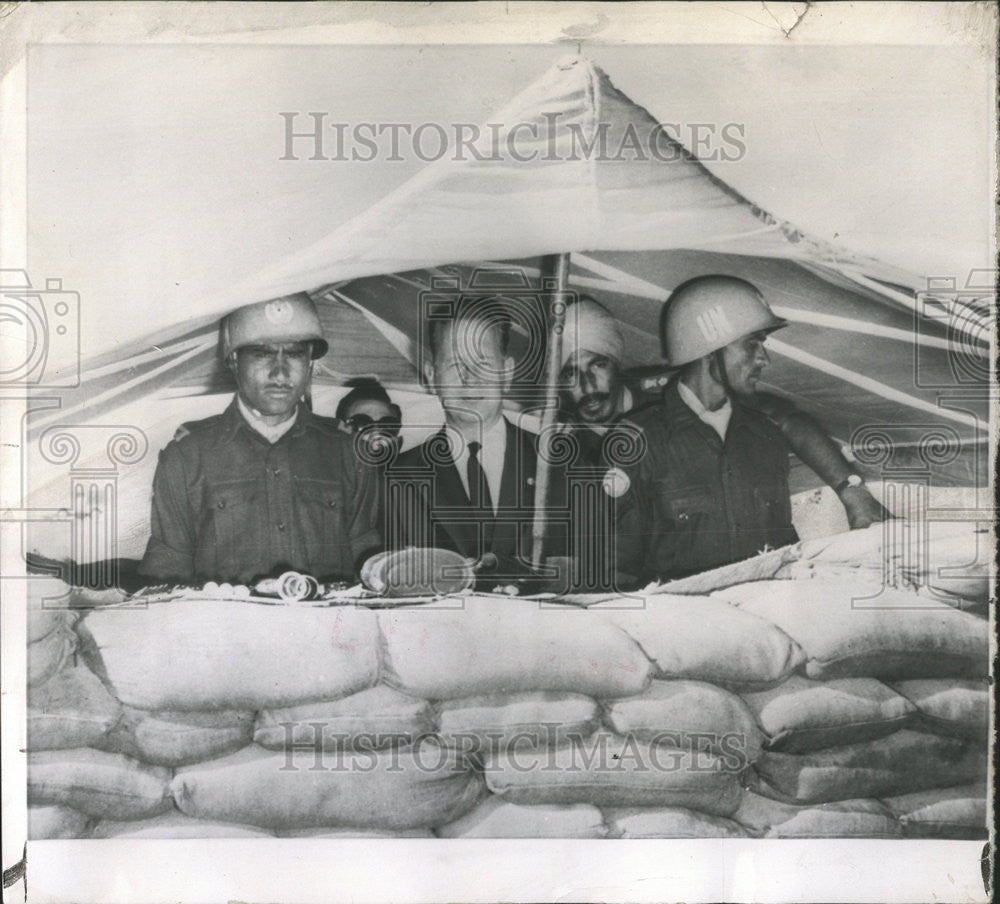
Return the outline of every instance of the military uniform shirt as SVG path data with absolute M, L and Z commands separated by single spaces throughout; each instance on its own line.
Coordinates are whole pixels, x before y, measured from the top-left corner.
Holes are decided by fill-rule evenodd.
M 666 388 L 661 404 L 632 413 L 628 420 L 643 431 L 646 449 L 635 464 L 625 469 L 629 487 L 619 501 L 615 548 L 616 568 L 624 584 L 680 577 L 751 557 L 766 547 L 775 548 L 798 541 L 792 522 L 788 481 L 790 449 L 779 428 L 761 413 L 735 401 L 724 441 L 682 401 L 675 381 Z
M 338 429 L 335 419 L 319 417 L 301 406 L 294 426 L 272 444 L 249 426 L 234 401 L 223 414 L 184 425 L 160 455 L 153 488 L 151 535 L 139 573 L 160 581 L 189 582 L 211 580 L 246 583 L 253 578 L 282 569 L 298 570 L 322 578 L 353 576 L 364 553 L 376 551 L 382 543 L 378 527 L 378 479 L 374 470 L 358 461 L 351 438 Z

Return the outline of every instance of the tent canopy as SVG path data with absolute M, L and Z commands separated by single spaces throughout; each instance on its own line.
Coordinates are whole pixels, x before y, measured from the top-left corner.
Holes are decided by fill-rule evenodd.
M 580 56 L 561 61 L 484 124 L 463 153 L 444 156 L 361 215 L 321 239 L 199 303 L 193 320 L 149 301 L 150 336 L 130 346 L 105 350 L 84 366 L 80 389 L 64 391 L 60 408 L 31 415 L 28 430 L 36 438 L 57 423 L 108 423 L 137 411 L 154 395 L 189 398 L 185 420 L 205 414 L 199 396 L 221 409 L 220 392 L 232 387 L 216 358 L 218 318 L 242 304 L 305 289 L 317 299 L 332 348 L 316 370 L 321 388 L 358 374 L 376 374 L 392 387 L 418 392 L 421 301 L 443 279 L 467 288 L 477 272 L 514 274 L 506 292 L 522 291 L 524 279 L 544 306 L 541 278 L 548 273 L 546 256 L 572 251 L 569 289 L 594 295 L 622 320 L 630 352 L 626 366 L 650 366 L 660 361 L 658 323 L 661 304 L 677 284 L 697 274 L 722 273 L 747 277 L 793 325 L 770 339 L 773 364 L 766 376 L 771 387 L 793 398 L 845 444 L 853 440 L 874 466 L 897 453 L 941 483 L 984 484 L 987 470 L 989 347 L 992 331 L 988 302 L 923 293 L 915 275 L 812 238 L 742 197 L 669 136 L 649 113 L 618 91 L 605 74 Z M 168 440 L 172 431 L 146 429 L 151 455 Z M 535 339 L 527 325 L 521 331 L 522 348 Z

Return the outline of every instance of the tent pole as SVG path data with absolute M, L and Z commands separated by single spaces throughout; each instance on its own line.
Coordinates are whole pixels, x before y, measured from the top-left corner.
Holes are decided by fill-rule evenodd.
M 563 332 L 565 321 L 565 295 L 568 283 L 570 260 L 570 252 L 554 255 L 555 289 L 550 307 L 550 329 L 548 340 L 544 406 L 541 419 L 539 453 L 535 478 L 534 514 L 532 530 L 532 565 L 536 570 L 542 567 L 550 490 L 550 472 L 548 448 L 555 423 L 558 403 L 558 384 L 562 353 Z

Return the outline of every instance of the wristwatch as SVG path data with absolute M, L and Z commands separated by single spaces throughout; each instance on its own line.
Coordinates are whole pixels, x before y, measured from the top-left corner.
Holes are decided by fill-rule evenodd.
M 834 491 L 839 494 L 849 487 L 859 487 L 863 485 L 864 481 L 860 475 L 852 473 L 842 480 L 834 487 Z

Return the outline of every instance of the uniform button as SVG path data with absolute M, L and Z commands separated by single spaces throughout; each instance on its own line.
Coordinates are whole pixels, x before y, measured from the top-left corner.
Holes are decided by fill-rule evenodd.
M 217 507 L 220 509 L 224 509 L 226 506 L 225 500 L 219 500 L 217 503 Z
M 285 526 L 284 522 L 278 522 L 277 525 L 278 530 L 283 532 L 285 530 Z
M 273 468 L 272 471 L 273 476 L 277 477 L 278 476 L 279 476 L 281 472 L 279 468 Z

